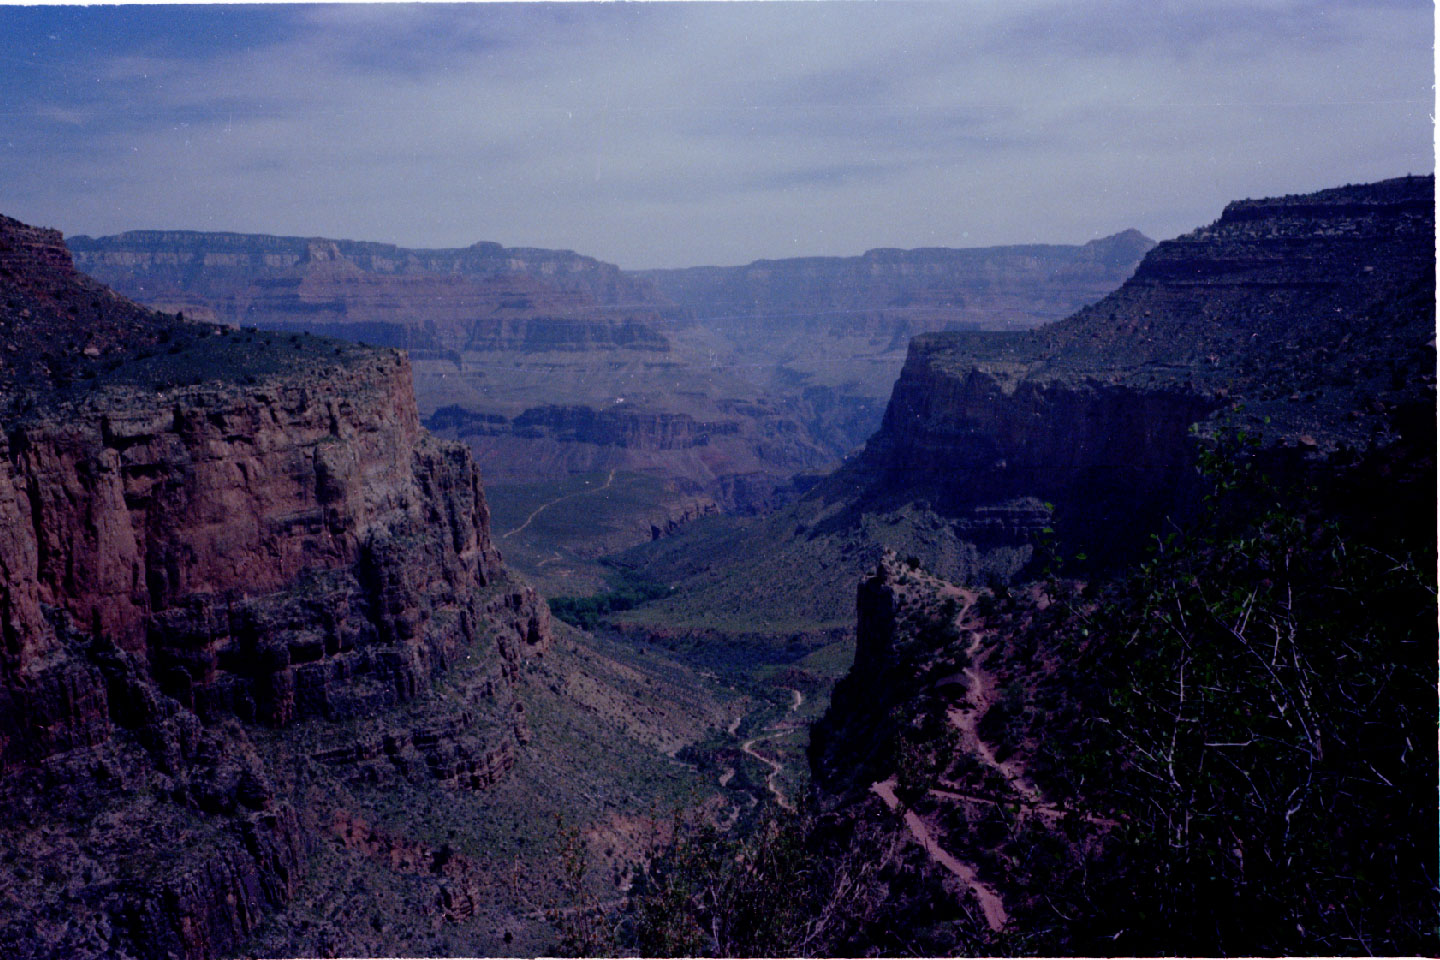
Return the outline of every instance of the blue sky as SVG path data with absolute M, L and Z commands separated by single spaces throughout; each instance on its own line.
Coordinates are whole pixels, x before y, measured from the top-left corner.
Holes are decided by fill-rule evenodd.
M 858 253 L 869 248 L 1081 241 L 1133 226 L 1161 239 L 1213 220 L 1227 201 L 1433 170 L 1433 6 L 1429 3 L 1168 2 L 827 2 L 288 6 L 0 7 L 0 212 L 75 234 L 176 227 L 329 236 L 456 247 L 478 241 L 575 249 L 630 268 L 739 263 L 763 257 Z

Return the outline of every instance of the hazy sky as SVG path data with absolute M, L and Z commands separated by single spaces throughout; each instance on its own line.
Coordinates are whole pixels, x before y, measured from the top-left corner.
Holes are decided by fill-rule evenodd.
M 577 250 L 630 268 L 746 262 L 761 257 L 858 253 L 870 248 L 1082 241 L 1133 226 L 1160 240 L 1215 219 L 1226 201 L 1433 171 L 1432 2 L 1058 2 L 827 2 L 0 8 L 0 212 L 71 233 L 103 234 L 138 228 L 193 228 L 373 239 L 413 246 L 463 246 L 479 240 Z

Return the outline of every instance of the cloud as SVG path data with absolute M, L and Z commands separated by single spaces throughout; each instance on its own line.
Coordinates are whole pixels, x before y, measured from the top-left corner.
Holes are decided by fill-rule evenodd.
M 509 244 L 572 248 L 632 267 L 737 262 L 782 255 L 855 253 L 870 247 L 1078 241 L 1133 225 L 1162 238 L 1213 219 L 1227 200 L 1432 169 L 1431 7 L 1415 4 L 835 3 L 374 5 L 260 8 L 0 9 L 0 209 L 15 216 L 92 234 L 146 226 L 332 235 L 443 247 L 490 239 Z

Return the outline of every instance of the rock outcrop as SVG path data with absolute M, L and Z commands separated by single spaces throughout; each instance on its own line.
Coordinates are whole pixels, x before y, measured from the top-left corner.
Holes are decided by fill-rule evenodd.
M 1048 526 L 1069 551 L 1116 559 L 1135 547 L 1166 513 L 1184 513 L 1195 454 L 1191 430 L 1244 429 L 1292 459 L 1387 443 L 1395 408 L 1433 395 L 1433 178 L 1407 178 L 1309 195 L 1232 203 L 1216 223 L 1155 247 L 1121 289 L 1064 321 L 1024 333 L 936 333 L 916 338 L 881 427 L 854 468 L 867 480 L 866 504 L 883 505 L 924 500 L 958 524 L 957 535 L 984 546 L 1029 544 Z M 943 574 L 963 578 L 977 572 L 954 569 Z
M 965 537 L 987 512 L 1011 516 L 977 539 L 979 557 L 1049 535 L 1090 561 L 1023 583 L 981 585 L 974 566 L 958 565 L 964 587 L 927 574 L 935 553 L 902 564 L 887 553 L 856 591 L 856 661 L 811 732 L 809 754 L 820 808 L 845 823 L 875 820 L 878 795 L 930 862 L 968 887 L 993 930 L 1057 955 L 1171 950 L 1177 936 L 1215 953 L 1296 954 L 1351 948 L 1410 954 L 1433 950 L 1434 929 L 1412 919 L 1435 911 L 1433 782 L 1414 771 L 1433 769 L 1435 572 L 1434 179 L 1427 176 L 1230 205 L 1217 223 L 1156 247 L 1121 291 L 1061 323 L 1022 335 L 933 335 L 916 340 L 879 435 L 823 490 L 837 498 L 847 482 L 864 490 L 844 518 L 896 515 L 921 501 Z M 906 906 L 927 917 L 947 906 L 932 893 Z M 1158 550 L 1133 565 L 1135 542 L 1154 533 Z M 1376 894 L 1348 899 L 1359 875 Z M 1193 469 L 1208 448 L 1209 478 Z
M 5 426 L 0 446 L 0 793 L 13 814 L 0 837 L 7 905 L 0 913 L 0 942 L 10 956 L 214 956 L 233 953 L 267 914 L 284 905 L 305 875 L 316 813 L 285 787 L 297 774 L 272 766 L 257 746 L 266 731 L 306 726 L 323 745 L 313 762 L 343 778 L 425 777 L 460 790 L 484 789 L 502 778 L 530 734 L 513 685 L 521 664 L 547 648 L 550 615 L 533 591 L 509 577 L 493 544 L 478 470 L 464 447 L 432 439 L 421 428 L 404 355 L 308 337 L 228 331 L 145 311 L 75 273 L 57 234 L 0 220 L 0 399 Z

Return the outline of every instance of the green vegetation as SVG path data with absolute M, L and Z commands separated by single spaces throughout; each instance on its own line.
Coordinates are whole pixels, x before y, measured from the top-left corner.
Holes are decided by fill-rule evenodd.
M 807 672 L 833 681 L 843 677 L 852 667 L 855 655 L 855 642 L 853 637 L 847 637 L 820 647 L 807 655 L 797 662 L 796 666 Z
M 392 364 L 399 354 L 307 334 L 286 334 L 259 331 L 251 328 L 217 330 L 209 326 L 182 327 L 161 338 L 161 344 L 143 347 L 122 362 L 111 358 L 95 361 L 99 371 L 98 384 L 124 384 L 164 390 L 218 381 L 251 385 L 278 374 L 288 374 L 308 366 L 323 367 L 374 360 Z
M 547 596 L 584 596 L 605 590 L 614 573 L 600 557 L 650 539 L 652 523 L 663 527 L 669 517 L 666 504 L 677 496 L 662 479 L 651 475 L 616 471 L 582 474 L 544 483 L 486 483 L 486 494 L 495 538 L 509 564 Z
M 1328 490 L 1303 483 L 1276 483 L 1265 476 L 1251 442 L 1243 434 L 1203 457 L 1213 487 L 1204 519 L 1192 530 L 1157 539 L 1154 554 L 1128 577 L 1102 590 L 1097 604 L 1072 595 L 1045 625 L 1077 681 L 1042 731 L 1041 771 L 1052 795 L 1077 795 L 1118 822 L 1105 841 L 1106 855 L 1086 887 L 1073 887 L 1060 911 L 1075 918 L 1063 941 L 1081 946 L 1109 941 L 1131 953 L 1158 953 L 1181 943 L 1197 953 L 1430 953 L 1436 948 L 1435 689 L 1436 602 L 1433 514 L 1422 505 L 1399 510 L 1394 485 L 1369 483 L 1363 463 L 1352 479 Z M 1011 704 L 1010 723 L 1024 725 L 1020 704 Z M 1376 504 L 1367 517 L 1339 507 Z
M 666 596 L 670 593 L 670 589 L 664 585 L 637 575 L 617 571 L 615 576 L 618 586 L 599 594 L 588 597 L 559 597 L 551 599 L 549 603 L 552 613 L 563 621 L 586 630 L 593 630 L 602 618 L 611 613 L 630 610 L 646 602 Z

